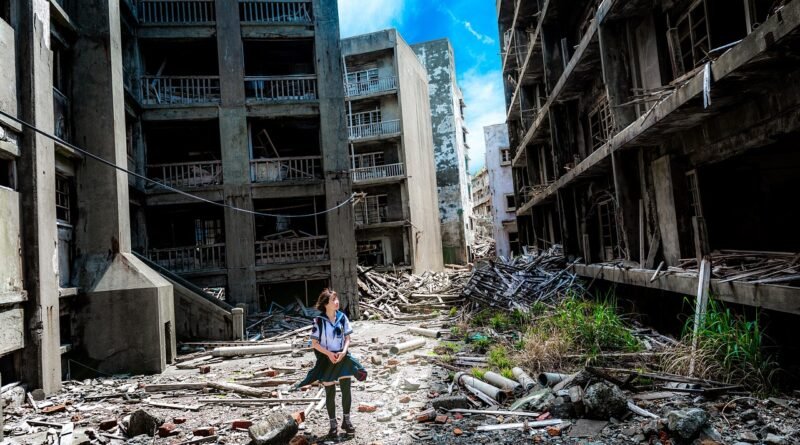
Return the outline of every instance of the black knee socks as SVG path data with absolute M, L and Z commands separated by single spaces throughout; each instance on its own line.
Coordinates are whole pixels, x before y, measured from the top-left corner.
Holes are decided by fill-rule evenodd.
M 341 386 L 343 411 L 345 416 L 349 416 L 350 412 L 351 404 L 351 381 L 348 377 L 343 379 L 339 380 L 340 386 Z
M 326 406 L 328 414 L 330 419 L 334 422 L 336 421 L 335 406 L 335 397 L 336 389 L 335 385 L 329 385 L 324 387 L 326 395 Z

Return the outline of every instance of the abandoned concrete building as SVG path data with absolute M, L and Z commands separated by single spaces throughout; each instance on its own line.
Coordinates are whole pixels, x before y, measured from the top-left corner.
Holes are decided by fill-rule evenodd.
M 485 150 L 485 163 L 491 203 L 491 236 L 495 241 L 495 247 L 497 256 L 509 258 L 520 253 L 516 223 L 516 198 L 514 192 L 511 167 L 511 158 L 507 128 L 506 124 L 498 124 L 484 127 Z
M 356 254 L 351 205 L 325 213 L 350 198 L 352 192 L 346 130 L 336 0 L 273 1 L 146 1 L 138 1 L 138 9 L 124 8 L 122 51 L 127 90 L 126 99 L 129 152 L 139 171 L 171 187 L 246 211 L 218 207 L 155 185 L 137 185 L 133 209 L 133 246 L 155 264 L 202 288 L 225 288 L 227 303 L 246 306 L 250 311 L 267 310 L 272 303 L 285 304 L 298 298 L 309 306 L 322 288 L 331 286 L 345 296 L 355 293 Z
M 798 68 L 794 55 L 798 48 L 800 2 L 701 0 L 587 0 L 570 3 L 558 1 L 498 0 L 497 5 L 510 137 L 520 242 L 532 250 L 562 244 L 567 255 L 585 260 L 574 268 L 579 274 L 617 283 L 682 294 L 696 294 L 698 273 L 656 273 L 652 270 L 696 263 L 710 253 L 729 255 L 768 255 L 773 252 L 798 252 L 800 244 L 794 221 L 800 177 L 800 155 L 794 146 L 800 137 Z M 750 283 L 711 279 L 711 293 L 721 300 L 799 314 L 800 291 L 796 276 Z
M 429 91 L 434 147 L 434 154 L 441 226 L 442 246 L 445 264 L 465 264 L 469 259 L 469 249 L 473 241 L 470 226 L 472 206 L 469 184 L 467 131 L 464 114 L 466 106 L 463 99 L 463 95 L 457 83 L 454 51 L 449 39 L 444 38 L 415 44 L 412 47 L 428 73 Z
M 346 101 L 354 191 L 364 194 L 355 205 L 356 238 L 359 265 L 392 270 L 409 270 L 416 273 L 428 270 L 437 271 L 442 269 L 443 261 L 436 188 L 436 175 L 428 93 L 428 75 L 411 48 L 393 28 L 342 40 L 342 51 L 344 58 Z
M 489 180 L 488 170 L 484 166 L 471 178 L 471 191 L 472 195 L 473 209 L 471 218 L 472 222 L 472 229 L 477 237 L 491 237 L 492 208 L 491 191 Z

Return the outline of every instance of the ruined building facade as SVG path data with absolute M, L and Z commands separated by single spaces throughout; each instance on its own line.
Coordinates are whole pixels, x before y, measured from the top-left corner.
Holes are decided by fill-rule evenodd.
M 341 40 L 344 59 L 347 121 L 350 141 L 350 158 L 354 191 L 363 194 L 355 205 L 356 241 L 359 265 L 397 271 L 406 269 L 417 273 L 441 270 L 443 266 L 434 162 L 434 151 L 429 108 L 427 74 L 410 47 L 394 28 Z
M 470 189 L 469 185 L 467 131 L 464 114 L 465 106 L 462 93 L 457 83 L 454 51 L 448 39 L 444 38 L 411 45 L 428 74 L 430 106 L 431 112 L 430 117 L 433 133 L 434 153 L 439 212 L 444 260 L 446 264 L 463 264 L 469 261 L 469 254 L 473 239 L 470 223 L 472 206 Z
M 575 267 L 581 275 L 686 294 L 697 293 L 697 275 L 671 274 L 657 278 L 652 271 L 663 261 L 663 270 L 714 251 L 768 251 L 797 252 L 800 247 L 792 216 L 800 183 L 800 155 L 797 150 L 800 92 L 795 54 L 800 20 L 800 2 L 701 0 L 588 0 L 573 2 L 546 0 L 498 1 L 499 30 L 504 44 L 502 56 L 517 208 L 517 222 L 521 243 L 530 248 L 547 248 L 554 243 L 562 244 L 567 255 L 584 258 L 586 264 Z M 759 285 L 711 280 L 711 290 L 719 299 L 797 313 L 798 288 L 773 284 Z
M 495 241 L 496 254 L 501 257 L 509 258 L 520 253 L 516 223 L 516 200 L 512 178 L 511 157 L 507 127 L 504 123 L 483 127 L 486 151 L 485 152 L 485 165 L 491 198 L 491 236 Z
M 153 262 L 201 288 L 226 288 L 226 302 L 256 311 L 267 310 L 273 304 L 301 303 L 312 306 L 321 289 L 329 286 L 341 293 L 344 309 L 355 315 L 358 306 L 349 304 L 356 291 L 356 248 L 352 204 L 335 208 L 352 196 L 351 169 L 347 138 L 336 0 L 273 1 L 251 0 L 195 0 L 171 1 L 143 0 L 124 17 L 122 51 L 126 83 L 130 88 L 126 107 L 130 161 L 141 172 L 169 186 L 230 207 L 223 208 L 153 184 L 138 184 L 133 215 L 134 248 Z

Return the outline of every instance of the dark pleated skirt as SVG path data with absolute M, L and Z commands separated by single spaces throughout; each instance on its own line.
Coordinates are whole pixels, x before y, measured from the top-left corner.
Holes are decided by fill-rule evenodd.
M 334 365 L 327 356 L 316 350 L 314 350 L 316 361 L 315 365 L 308 373 L 304 380 L 293 385 L 298 388 L 318 381 L 324 383 L 337 381 L 343 377 L 354 377 L 358 370 L 362 370 L 365 368 L 348 352 L 343 360 Z

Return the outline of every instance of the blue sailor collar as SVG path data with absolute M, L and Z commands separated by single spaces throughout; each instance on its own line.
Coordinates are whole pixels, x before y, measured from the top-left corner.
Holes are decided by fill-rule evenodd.
M 340 323 L 345 315 L 342 311 L 338 310 L 337 309 L 335 316 L 335 321 L 333 322 L 330 320 L 326 313 L 323 313 L 320 317 L 330 324 L 335 327 L 336 325 L 340 324 Z

